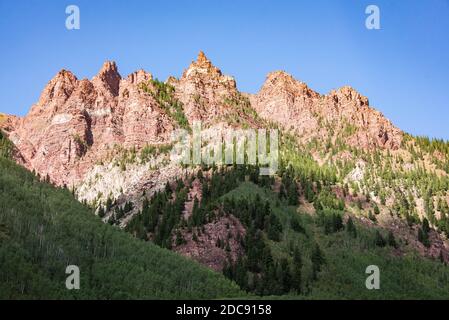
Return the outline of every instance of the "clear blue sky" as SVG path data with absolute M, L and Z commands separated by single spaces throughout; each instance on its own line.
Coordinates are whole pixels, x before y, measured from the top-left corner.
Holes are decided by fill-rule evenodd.
M 449 0 L 399 0 L 395 1 L 333 0 L 287 1 L 241 0 L 142 1 L 136 0 L 119 1 L 91 0 L 0 0 L 0 111 L 23 116 L 39 96 L 46 83 L 62 68 L 70 69 L 80 78 L 90 78 L 95 75 L 105 60 L 115 60 L 123 77 L 141 67 L 163 80 L 170 75 L 179 76 L 201 49 L 225 73 L 235 76 L 240 90 L 253 93 L 258 91 L 269 71 L 283 69 L 321 93 L 349 84 L 368 97 L 372 105 L 381 111 L 403 130 L 415 134 L 449 139 L 448 121 L 449 117 Z M 381 11 L 381 30 L 366 30 L 365 25 L 365 7 L 370 4 L 377 4 Z M 81 12 L 81 29 L 69 31 L 65 27 L 66 5 L 77 4 Z

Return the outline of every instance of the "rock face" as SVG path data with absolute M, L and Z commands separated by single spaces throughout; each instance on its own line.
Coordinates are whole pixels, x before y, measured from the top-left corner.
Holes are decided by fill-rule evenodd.
M 15 116 L 9 115 L 2 113 L 0 113 L 0 129 L 5 132 L 7 133 L 13 130 L 14 130 L 15 124 L 18 120 L 19 118 Z
M 241 239 L 245 239 L 246 230 L 238 219 L 231 215 L 228 217 L 223 217 L 215 221 L 204 226 L 204 232 L 197 237 L 196 242 L 193 238 L 192 233 L 182 232 L 186 243 L 175 247 L 174 251 L 193 259 L 206 266 L 216 271 L 221 272 L 226 264 L 229 260 L 235 263 L 240 255 L 244 252 Z M 220 240 L 224 242 L 228 240 L 229 252 L 226 251 L 225 248 L 217 245 Z
M 279 124 L 285 129 L 291 132 L 301 140 L 308 141 L 313 138 L 325 140 L 329 137 L 335 140 L 339 134 L 344 136 L 346 142 L 353 146 L 371 149 L 380 147 L 384 148 L 399 149 L 402 139 L 402 133 L 387 119 L 379 112 L 369 107 L 368 99 L 360 94 L 352 88 L 347 86 L 333 91 L 326 95 L 321 95 L 309 88 L 305 83 L 297 81 L 290 75 L 284 72 L 274 72 L 269 74 L 259 93 L 251 97 L 251 103 L 261 117 L 265 119 Z
M 142 71 L 131 74 L 128 78 L 122 79 L 114 62 L 106 62 L 98 74 L 90 81 L 86 79 L 78 80 L 70 71 L 62 70 L 47 84 L 37 104 L 33 106 L 27 116 L 16 121 L 9 131 L 9 136 L 20 152 L 28 168 L 35 170 L 43 176 L 49 176 L 50 180 L 59 185 L 71 185 L 81 180 L 87 171 L 116 144 L 126 148 L 135 147 L 140 148 L 148 143 L 168 143 L 173 126 L 168 116 L 161 109 L 153 98 L 139 89 L 139 83 L 151 79 L 151 75 Z
M 47 84 L 38 101 L 24 118 L 3 117 L 1 125 L 17 148 L 17 160 L 28 168 L 37 172 L 43 177 L 48 176 L 51 181 L 58 185 L 77 185 L 83 182 L 95 165 L 108 157 L 115 147 L 140 150 L 146 145 L 168 144 L 177 124 L 169 113 L 152 95 L 142 89 L 141 84 L 145 83 L 151 88 L 152 75 L 142 70 L 137 71 L 122 79 L 116 64 L 108 61 L 91 80 L 80 80 L 69 71 L 62 70 Z M 285 130 L 292 131 L 301 142 L 315 138 L 323 139 L 330 137 L 335 140 L 339 134 L 346 132 L 345 141 L 355 146 L 366 148 L 399 148 L 403 134 L 378 112 L 369 107 L 367 99 L 348 86 L 322 96 L 284 72 L 274 72 L 269 74 L 265 83 L 257 95 L 244 95 L 237 90 L 235 79 L 222 74 L 201 51 L 196 61 L 192 62 L 180 79 L 170 77 L 166 82 L 174 87 L 174 97 L 182 103 L 183 111 L 190 125 L 196 120 L 201 120 L 204 128 L 219 125 L 220 127 L 249 125 L 253 127 L 261 127 L 268 121 L 280 124 Z
M 237 101 L 241 98 L 236 86 L 235 80 L 229 76 L 223 75 L 221 71 L 211 63 L 202 51 L 198 55 L 197 60 L 192 62 L 188 69 L 184 71 L 182 77 L 178 80 L 171 78 L 167 81 L 176 88 L 176 96 L 183 104 L 185 113 L 190 123 L 194 121 L 200 121 L 206 125 L 225 120 L 233 115 L 238 117 L 239 113 L 237 109 L 232 108 L 231 101 Z
M 201 51 L 196 61 L 192 62 L 179 80 L 170 76 L 165 85 L 155 82 L 149 73 L 139 70 L 122 79 L 115 62 L 106 62 L 97 75 L 90 79 L 79 79 L 69 71 L 61 70 L 45 87 L 38 101 L 24 118 L 19 118 L 0 114 L 0 129 L 6 133 L 15 146 L 13 154 L 17 162 L 58 184 L 76 187 L 77 197 L 94 205 L 105 205 L 111 198 L 117 208 L 130 201 L 134 204 L 133 210 L 119 221 L 122 228 L 141 208 L 142 201 L 175 180 L 193 174 L 195 169 L 182 167 L 170 161 L 169 152 L 172 134 L 180 125 L 179 117 L 191 125 L 198 120 L 202 122 L 203 132 L 211 135 L 231 127 L 265 127 L 274 123 L 304 144 L 313 140 L 336 145 L 343 142 L 357 148 L 395 150 L 401 147 L 403 133 L 379 112 L 370 107 L 368 99 L 350 87 L 344 87 L 322 96 L 285 72 L 270 73 L 260 91 L 254 95 L 240 93 L 233 78 L 222 74 Z M 191 233 L 182 234 L 187 242 L 173 249 L 216 270 L 221 270 L 227 258 L 227 253 L 217 243 L 226 238 L 230 238 L 231 259 L 235 259 L 243 249 L 239 241 L 245 234 L 245 229 L 235 217 L 228 217 L 205 224 L 205 232 L 194 241 Z M 194 196 L 201 198 L 199 184 L 195 182 L 183 214 L 186 219 L 191 214 Z M 363 164 L 358 165 L 347 178 L 356 181 L 362 179 L 364 170 Z M 134 159 L 151 150 L 147 145 L 160 150 L 146 158 Z M 159 86 L 173 95 L 165 100 L 160 96 Z M 342 154 L 350 159 L 352 154 L 346 149 Z M 113 210 L 109 210 L 104 220 L 111 216 Z M 227 225 L 231 225 L 231 234 L 227 230 Z M 433 250 L 433 256 L 441 246 Z

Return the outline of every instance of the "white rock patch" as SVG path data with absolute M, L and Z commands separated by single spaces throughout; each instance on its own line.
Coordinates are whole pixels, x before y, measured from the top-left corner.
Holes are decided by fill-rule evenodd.
M 355 165 L 357 166 L 346 176 L 345 180 L 349 182 L 350 181 L 359 182 L 363 180 L 365 172 L 365 163 L 363 162 L 359 162 Z
M 112 113 L 111 109 L 109 108 L 102 108 L 94 110 L 89 113 L 91 116 L 102 117 L 102 116 L 111 115 Z
M 72 117 L 72 115 L 68 114 L 58 114 L 53 117 L 51 124 L 54 125 L 58 125 L 66 123 L 71 121 Z

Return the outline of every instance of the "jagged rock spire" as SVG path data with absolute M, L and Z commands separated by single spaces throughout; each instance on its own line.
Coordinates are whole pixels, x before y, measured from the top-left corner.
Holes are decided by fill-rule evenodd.
M 72 72 L 62 69 L 50 80 L 41 94 L 38 104 L 40 106 L 44 106 L 52 102 L 58 105 L 63 104 L 70 96 L 75 89 L 77 85 L 77 78 Z
M 121 76 L 118 71 L 117 64 L 113 61 L 106 61 L 99 72 L 92 80 L 93 83 L 98 86 L 103 87 L 108 91 L 114 96 L 117 96 L 119 92 L 119 87 Z
M 192 62 L 187 70 L 184 71 L 183 78 L 189 77 L 195 75 L 200 75 L 212 77 L 218 77 L 222 76 L 221 70 L 213 65 L 211 61 L 208 59 L 203 51 L 200 51 L 197 57 L 197 60 Z
M 197 63 L 204 63 L 209 61 L 203 51 L 200 51 L 197 58 Z

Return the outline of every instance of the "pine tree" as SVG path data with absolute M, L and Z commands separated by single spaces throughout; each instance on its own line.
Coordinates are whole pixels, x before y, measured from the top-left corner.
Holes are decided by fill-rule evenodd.
M 377 222 L 377 218 L 376 217 L 370 209 L 368 213 L 368 218 L 373 222 Z
M 293 206 L 297 206 L 298 204 L 298 191 L 297 186 L 295 181 L 290 181 L 290 183 L 288 189 L 288 204 Z
M 298 232 L 304 233 L 304 229 L 300 222 L 298 216 L 297 218 L 296 216 L 291 219 L 291 223 L 290 224 L 293 231 Z
M 397 248 L 398 246 L 395 239 L 393 232 L 390 230 L 388 234 L 388 238 L 387 239 L 388 245 L 394 248 Z
M 347 223 L 346 227 L 346 231 L 354 238 L 358 237 L 357 236 L 357 231 L 354 223 L 351 217 L 349 217 Z
M 186 243 L 186 241 L 182 235 L 179 229 L 178 231 L 177 229 L 176 234 L 176 245 L 178 246 L 182 245 Z
M 332 216 L 332 223 L 333 231 L 336 232 L 341 231 L 339 230 L 343 229 L 343 221 L 341 215 L 342 214 L 336 213 L 334 212 Z
M 306 184 L 305 191 L 306 200 L 311 203 L 312 202 L 314 201 L 315 195 L 311 185 L 308 181 L 307 183 L 306 181 L 305 186 Z
M 381 234 L 379 230 L 376 230 L 375 241 L 376 246 L 383 247 L 386 245 L 386 241 L 385 240 Z
M 424 231 L 427 235 L 429 233 L 430 229 L 429 222 L 427 218 L 424 218 L 422 224 L 423 233 Z
M 444 251 L 440 250 L 439 258 L 440 262 L 445 264 L 445 260 L 444 257 L 443 252 Z
M 102 218 L 106 215 L 105 214 L 104 210 L 102 206 L 100 206 L 98 210 L 98 215 L 101 219 Z
M 374 207 L 374 213 L 375 215 L 379 215 L 380 214 L 380 210 L 377 204 L 375 204 Z
M 279 195 L 279 199 L 282 199 L 287 198 L 287 193 L 285 189 L 285 187 L 283 183 L 280 184 Z
M 283 293 L 287 293 L 290 292 L 292 281 L 291 273 L 290 268 L 291 270 L 290 265 L 287 259 L 286 258 L 282 259 L 280 263 L 282 272 L 283 273 L 282 282 L 282 287 Z
M 215 244 L 217 246 L 215 247 L 222 248 L 223 246 L 222 242 L 220 238 L 220 237 L 218 237 Z
M 247 270 L 245 262 L 245 260 L 241 257 L 240 256 L 236 263 L 235 268 L 235 280 L 239 286 L 243 288 L 247 288 Z
M 281 237 L 282 230 L 282 226 L 280 222 L 278 217 L 273 213 L 272 213 L 266 218 L 268 218 L 268 222 L 265 226 L 265 230 L 267 230 L 269 239 L 275 241 L 280 241 Z
M 106 212 L 110 211 L 111 207 L 112 207 L 113 203 L 112 199 L 109 197 L 108 197 L 106 202 L 105 209 Z
M 418 240 L 426 247 L 430 247 L 429 232 L 430 230 L 429 221 L 425 218 L 424 217 L 421 228 L 418 231 Z
M 323 254 L 318 244 L 316 244 L 313 250 L 311 258 L 312 264 L 312 276 L 314 280 L 316 280 L 318 275 L 318 274 L 321 270 L 322 265 L 325 263 L 325 259 Z
M 293 257 L 292 276 L 291 274 L 292 282 L 292 287 L 299 295 L 301 292 L 301 285 L 302 277 L 301 279 L 302 273 L 302 259 L 301 254 L 298 247 L 296 247 L 293 253 Z
M 430 242 L 428 236 L 428 234 L 424 232 L 422 228 L 419 228 L 418 233 L 418 241 L 419 241 L 426 247 L 430 247 Z

